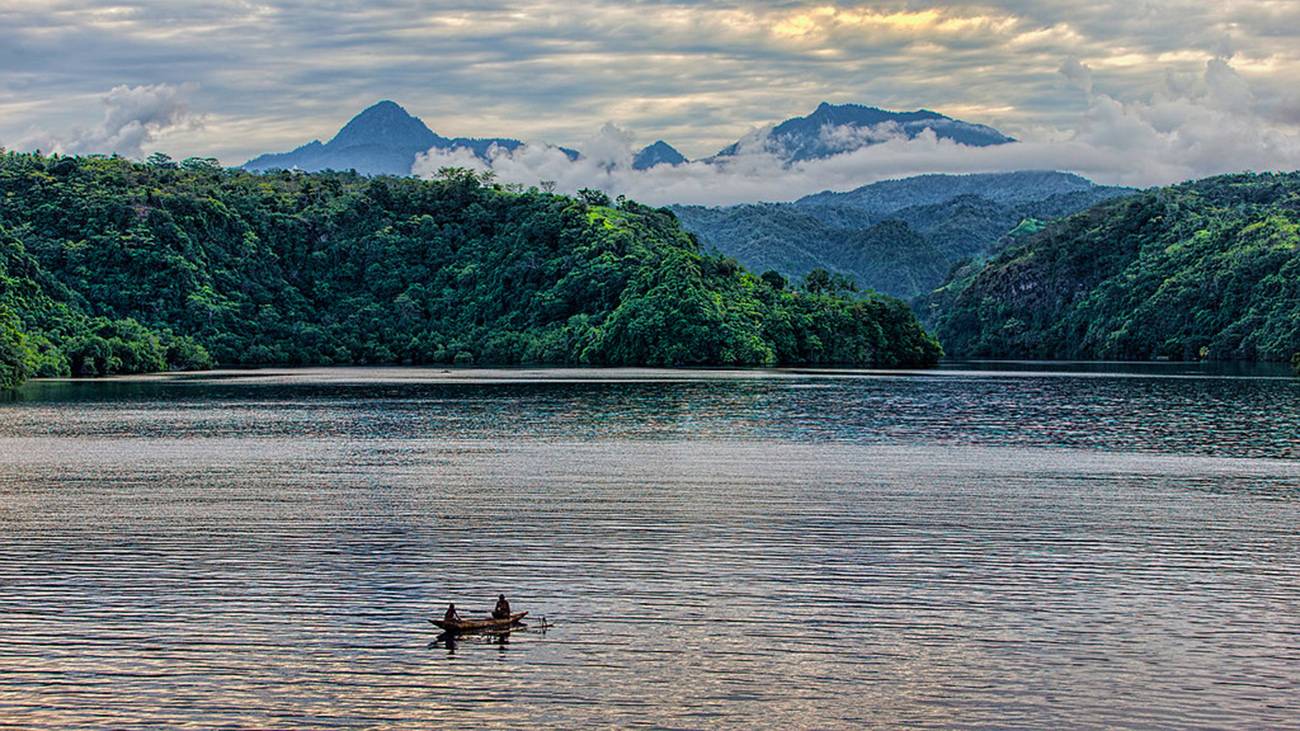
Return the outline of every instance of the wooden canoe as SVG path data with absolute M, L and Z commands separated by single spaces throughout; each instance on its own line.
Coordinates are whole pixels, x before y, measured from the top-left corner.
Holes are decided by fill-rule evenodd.
M 456 621 L 450 621 L 435 619 L 430 620 L 433 624 L 450 633 L 456 633 L 490 629 L 500 629 L 507 628 L 519 623 L 529 612 L 512 613 L 508 618 L 496 619 L 492 618 L 482 619 L 472 619 Z

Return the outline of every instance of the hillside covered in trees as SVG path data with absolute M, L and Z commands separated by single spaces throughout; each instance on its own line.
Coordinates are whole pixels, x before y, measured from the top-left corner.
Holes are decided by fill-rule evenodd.
M 858 286 L 906 298 L 924 294 L 941 284 L 952 266 L 968 259 L 986 257 L 1016 227 L 1066 216 L 1105 200 L 1133 193 L 1132 189 L 1097 185 L 1074 174 L 1046 171 L 961 175 L 928 175 L 878 182 L 843 193 L 827 192 L 808 196 L 792 203 L 761 203 L 724 207 L 674 206 L 684 225 L 709 248 L 734 258 L 755 271 L 774 270 L 795 279 L 819 268 L 850 278 Z
M 123 159 L 59 157 L 6 153 L 0 159 L 0 386 L 10 387 L 29 375 L 95 375 L 223 365 L 288 364 L 475 364 L 708 365 L 845 364 L 896 366 L 934 363 L 941 351 L 900 300 L 853 292 L 832 278 L 798 291 L 773 274 L 756 278 L 729 259 L 703 253 L 671 213 L 589 192 L 577 198 L 493 185 L 467 170 L 448 170 L 440 180 L 297 173 L 256 174 L 222 169 L 207 160 L 132 162 Z
M 930 300 L 938 334 L 948 352 L 963 356 L 1108 359 L 1243 360 L 1293 361 L 1300 369 L 1300 184 L 1300 173 L 1225 175 L 1164 188 L 1104 204 L 1055 223 L 1014 243 L 981 267 L 961 269 Z

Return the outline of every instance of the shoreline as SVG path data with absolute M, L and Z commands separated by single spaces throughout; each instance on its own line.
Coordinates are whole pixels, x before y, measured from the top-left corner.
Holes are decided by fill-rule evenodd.
M 1286 364 L 1251 362 L 1106 361 L 967 360 L 944 360 L 934 367 L 858 368 L 845 366 L 754 368 L 720 366 L 673 368 L 576 366 L 522 366 L 460 367 L 400 365 L 362 366 L 277 366 L 186 371 L 170 371 L 97 377 L 28 378 L 21 388 L 32 385 L 140 383 L 229 382 L 394 383 L 636 383 L 756 380 L 790 380 L 893 377 L 1063 377 L 1294 380 Z

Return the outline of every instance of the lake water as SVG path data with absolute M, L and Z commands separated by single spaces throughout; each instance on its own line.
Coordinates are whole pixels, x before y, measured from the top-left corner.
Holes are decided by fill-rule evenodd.
M 932 372 L 459 371 L 383 369 L 236 372 L 89 382 L 33 382 L 0 405 L 0 728 L 669 727 L 1127 727 L 1300 728 L 1300 382 L 1273 371 L 1027 364 L 954 364 Z M 498 591 L 554 626 L 445 645 L 427 620 L 454 600 L 465 614 L 487 612 Z

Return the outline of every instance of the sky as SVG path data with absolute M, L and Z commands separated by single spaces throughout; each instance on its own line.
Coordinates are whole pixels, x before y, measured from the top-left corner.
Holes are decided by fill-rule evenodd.
M 584 149 L 599 146 L 613 154 L 663 138 L 694 159 L 787 117 L 809 113 L 821 101 L 862 103 L 892 109 L 926 108 L 995 127 L 1024 141 L 997 151 L 955 149 L 932 139 L 902 141 L 785 172 L 781 188 L 770 185 L 768 161 L 754 160 L 743 175 L 690 168 L 637 179 L 608 165 L 564 167 L 539 144 L 524 159 L 500 161 L 508 177 L 558 179 L 564 189 L 594 176 L 608 188 L 663 200 L 772 199 L 791 191 L 844 186 L 913 172 L 1052 167 L 1076 170 L 1102 182 L 1149 185 L 1233 170 L 1300 167 L 1300 3 L 1293 0 L 1139 0 L 843 3 L 772 1 L 696 2 L 692 0 L 485 0 L 341 2 L 336 0 L 182 1 L 0 0 L 0 145 L 16 149 L 214 156 L 232 166 L 263 152 L 288 150 L 314 138 L 327 139 L 356 112 L 380 99 L 394 99 L 446 136 L 506 136 Z M 722 184 L 735 190 L 722 197 L 708 193 Z

